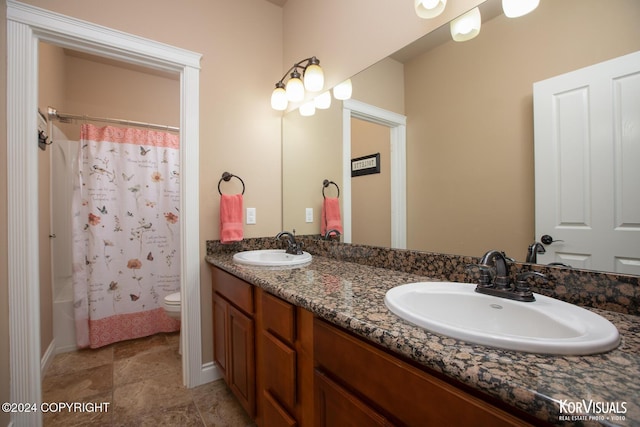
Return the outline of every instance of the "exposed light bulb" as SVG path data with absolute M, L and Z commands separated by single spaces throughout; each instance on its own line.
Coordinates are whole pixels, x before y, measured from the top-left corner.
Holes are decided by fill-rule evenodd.
M 333 89 L 333 93 L 335 98 L 339 100 L 345 100 L 351 98 L 352 92 L 352 84 L 350 79 L 348 79 L 343 82 L 337 85 Z
M 415 0 L 414 5 L 416 13 L 420 18 L 430 19 L 439 16 L 445 9 L 447 0 Z
M 294 72 L 291 79 L 286 83 L 286 93 L 287 99 L 291 102 L 299 102 L 303 100 L 305 92 L 303 83 L 299 77 L 299 73 Z
M 278 83 L 271 96 L 271 104 L 272 108 L 279 111 L 283 111 L 287 108 L 288 102 L 285 89 L 283 83 Z
M 311 116 L 315 114 L 315 109 L 316 109 L 314 104 L 312 100 L 303 104 L 299 107 L 300 114 L 303 116 Z
M 531 12 L 537 8 L 539 4 L 539 0 L 502 0 L 502 6 L 505 16 L 512 18 L 520 17 L 525 15 Z
M 330 108 L 331 104 L 331 95 L 329 91 L 327 91 L 315 97 L 313 101 L 316 108 L 321 109 L 326 109 Z
M 317 63 L 311 62 L 306 68 L 304 72 L 304 85 L 306 89 L 311 92 L 317 92 L 322 90 L 324 85 L 324 76 L 322 68 Z
M 450 25 L 450 29 L 453 40 L 459 42 L 466 41 L 474 38 L 480 33 L 481 25 L 481 17 L 479 9 L 476 7 L 463 15 L 451 21 Z

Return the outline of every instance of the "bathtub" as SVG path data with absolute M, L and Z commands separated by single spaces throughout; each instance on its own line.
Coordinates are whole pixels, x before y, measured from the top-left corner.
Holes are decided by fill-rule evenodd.
M 68 140 L 62 131 L 54 125 L 52 130 L 53 142 L 51 149 L 51 216 L 52 231 L 56 237 L 52 240 L 52 257 L 53 333 L 55 348 L 55 354 L 77 350 L 76 344 L 73 300 L 72 267 L 72 239 L 71 204 L 73 193 L 73 172 L 76 168 L 78 145 L 77 141 Z
M 53 310 L 53 331 L 55 343 L 55 354 L 73 351 L 77 350 L 75 331 L 74 311 L 73 302 L 73 289 L 71 276 L 67 278 L 56 278 L 56 294 L 54 295 Z

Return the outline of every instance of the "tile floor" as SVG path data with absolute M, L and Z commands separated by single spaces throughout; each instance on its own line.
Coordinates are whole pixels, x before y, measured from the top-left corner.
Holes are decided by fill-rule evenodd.
M 56 355 L 42 380 L 43 402 L 89 402 L 96 403 L 109 402 L 107 412 L 68 412 L 45 413 L 44 427 L 55 426 L 220 426 L 255 426 L 221 379 L 192 389 L 182 387 L 181 359 L 178 353 L 179 334 L 160 334 L 149 337 L 118 343 L 97 350 L 84 350 Z

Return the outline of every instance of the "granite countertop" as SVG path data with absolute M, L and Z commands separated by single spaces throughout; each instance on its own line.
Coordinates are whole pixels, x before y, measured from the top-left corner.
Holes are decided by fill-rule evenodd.
M 554 356 L 517 352 L 473 344 L 426 331 L 399 318 L 386 308 L 383 299 L 387 290 L 400 284 L 432 280 L 425 276 L 358 264 L 315 255 L 311 263 L 300 268 L 268 268 L 239 265 L 232 262 L 232 254 L 223 252 L 207 255 L 206 261 L 309 311 L 326 320 L 482 392 L 553 424 L 566 425 L 640 425 L 640 329 L 640 316 L 589 308 L 612 322 L 618 329 L 622 337 L 620 347 L 607 353 L 589 356 Z M 596 408 L 588 413 L 581 408 Z

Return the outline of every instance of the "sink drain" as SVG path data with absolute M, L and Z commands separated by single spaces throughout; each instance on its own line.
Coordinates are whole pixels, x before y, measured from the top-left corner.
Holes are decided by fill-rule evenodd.
M 502 309 L 503 307 L 503 306 L 493 303 L 495 304 L 490 304 L 490 308 L 491 307 L 495 309 Z

